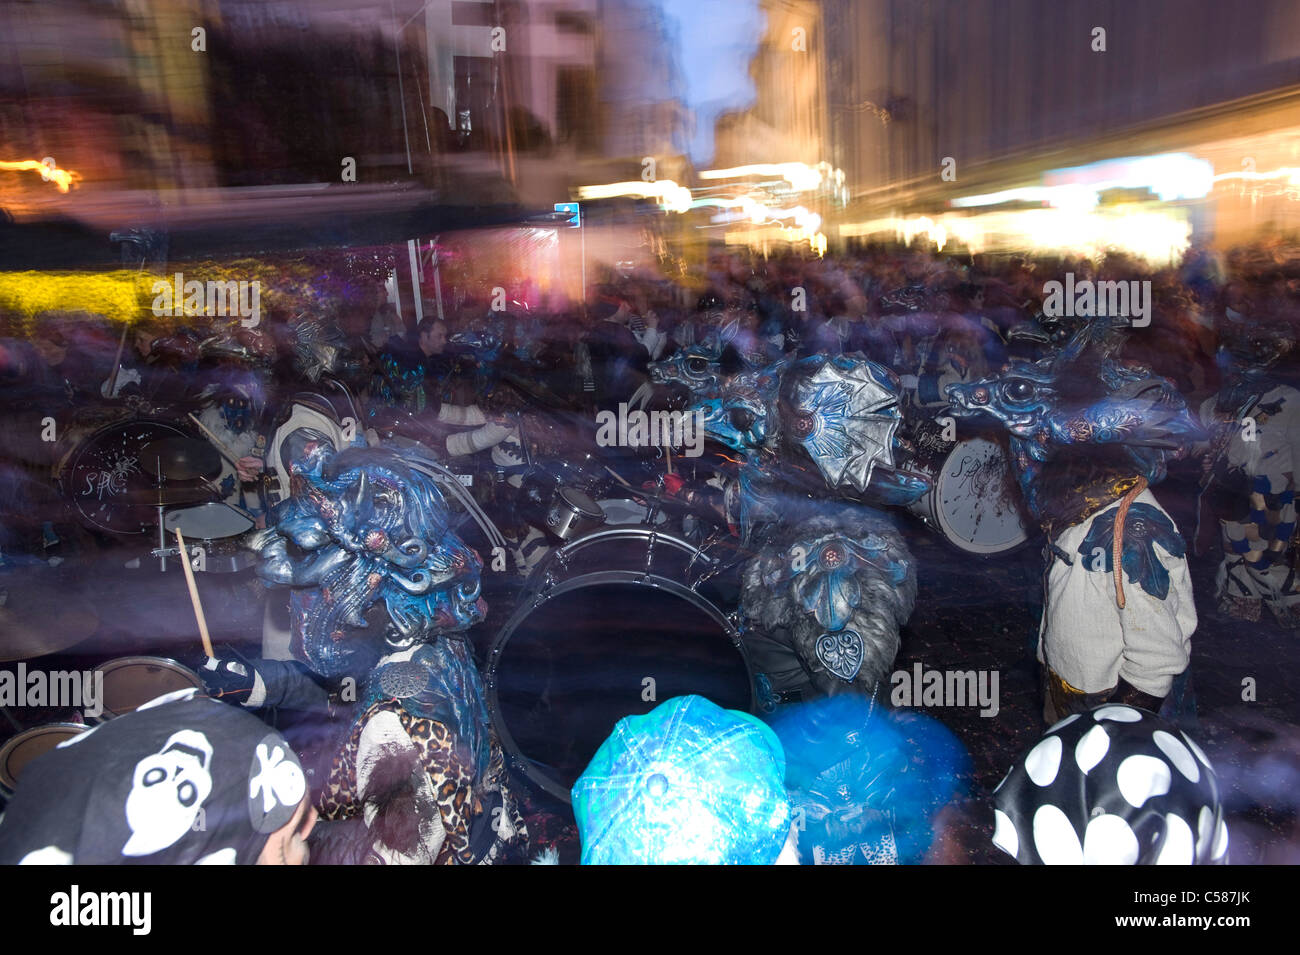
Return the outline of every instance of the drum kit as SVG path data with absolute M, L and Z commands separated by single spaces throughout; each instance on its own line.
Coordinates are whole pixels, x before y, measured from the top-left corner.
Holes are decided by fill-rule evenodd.
M 600 481 L 587 472 L 554 476 L 544 523 L 559 543 L 525 581 L 522 598 L 490 646 L 484 682 L 493 722 L 514 767 L 545 791 L 562 800 L 619 718 L 652 710 L 661 701 L 684 694 L 700 694 L 729 709 L 755 709 L 753 667 L 735 621 L 731 571 L 743 561 L 734 543 L 695 543 L 670 529 L 665 497 L 621 482 Z M 204 561 L 189 565 L 212 572 L 237 572 L 252 561 L 237 543 L 254 525 L 248 514 L 218 500 L 210 481 L 220 470 L 220 458 L 212 445 L 164 420 L 134 419 L 110 423 L 82 439 L 59 463 L 59 485 L 88 524 L 116 536 L 131 537 L 157 531 L 159 546 L 150 552 L 163 566 L 180 552 L 167 539 L 178 531 L 204 551 Z M 909 509 L 960 552 L 981 557 L 1005 553 L 1024 544 L 1031 536 L 1005 446 L 987 437 L 967 437 L 919 455 L 911 464 L 931 477 L 933 487 Z M 113 719 L 166 692 L 203 686 L 197 675 L 169 658 L 135 656 L 111 660 L 97 668 L 104 681 L 102 720 Z M 0 747 L 0 791 L 8 795 L 29 761 L 90 727 L 61 721 L 24 730 Z
M 168 421 L 145 418 L 130 418 L 112 422 L 88 434 L 81 436 L 56 465 L 55 482 L 87 526 L 123 539 L 157 531 L 158 546 L 150 552 L 165 572 L 169 559 L 181 556 L 167 536 L 179 530 L 190 542 L 190 564 L 197 570 L 229 574 L 250 567 L 253 559 L 238 544 L 255 523 L 246 511 L 222 501 L 212 479 L 220 475 L 222 454 L 213 444 Z
M 144 704 L 165 694 L 192 689 L 202 695 L 204 686 L 197 674 L 173 660 L 148 656 L 132 656 L 110 660 L 96 668 L 90 676 L 98 683 L 102 679 L 101 714 L 97 717 L 89 717 L 90 723 L 56 722 L 39 725 L 17 733 L 0 746 L 0 795 L 7 799 L 12 796 L 23 772 L 33 760 L 99 724 L 134 711 Z
M 86 527 L 126 542 L 157 530 L 159 546 L 150 552 L 163 571 L 181 551 L 167 540 L 179 530 L 186 539 L 187 562 L 192 570 L 231 574 L 250 566 L 256 558 L 238 544 L 255 523 L 245 511 L 218 500 L 219 493 L 211 482 L 221 471 L 221 455 L 210 443 L 169 421 L 135 417 L 97 423 L 93 429 L 81 429 L 69 438 L 55 468 L 56 484 Z M 31 760 L 105 721 L 119 717 L 164 694 L 189 689 L 204 692 L 199 676 L 178 662 L 161 656 L 129 656 L 108 660 L 93 669 L 89 677 L 102 686 L 100 715 L 84 714 L 88 722 L 61 721 L 23 728 L 9 707 L 0 708 L 17 733 L 0 746 L 0 796 L 8 798 Z M 8 604 L 0 609 L 0 661 L 30 660 L 63 652 L 94 634 L 100 617 L 84 601 L 70 600 L 43 576 L 10 582 Z
M 545 521 L 548 530 L 563 542 L 568 542 L 604 526 L 649 525 L 663 525 L 669 520 L 660 503 L 660 497 L 650 492 L 640 492 L 633 496 L 631 491 L 608 490 L 596 496 L 578 487 L 561 485 L 552 494 Z

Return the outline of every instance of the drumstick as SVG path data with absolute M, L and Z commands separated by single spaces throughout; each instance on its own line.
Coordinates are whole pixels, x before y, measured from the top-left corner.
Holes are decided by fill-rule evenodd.
M 193 423 L 198 427 L 222 455 L 233 465 L 238 466 L 238 460 L 230 449 L 205 426 L 202 423 L 192 412 L 187 415 Z
M 671 452 L 672 448 L 671 445 L 665 445 L 665 453 L 667 468 L 667 475 L 673 475 L 673 469 Z
M 617 473 L 607 466 L 603 468 L 609 473 L 622 485 L 630 489 L 635 489 Z
M 189 561 L 189 557 L 181 530 L 178 526 L 175 530 L 180 552 L 180 558 L 205 653 L 209 659 L 215 659 L 215 656 L 192 570 Z
M 111 399 L 114 395 L 121 360 L 130 326 L 129 323 L 124 323 L 123 329 L 115 357 L 111 377 L 109 382 L 108 397 Z

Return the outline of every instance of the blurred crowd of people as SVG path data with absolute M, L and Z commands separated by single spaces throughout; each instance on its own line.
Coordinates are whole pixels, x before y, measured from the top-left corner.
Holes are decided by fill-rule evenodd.
M 201 400 L 236 366 L 254 371 L 267 398 L 331 375 L 378 402 L 406 406 L 469 396 L 484 382 L 472 374 L 476 366 L 497 363 L 538 369 L 549 392 L 568 403 L 605 405 L 630 395 L 643 380 L 647 364 L 702 340 L 717 326 L 733 326 L 736 351 L 756 365 L 790 354 L 859 352 L 907 378 L 964 358 L 993 368 L 1010 353 L 1008 331 L 1036 319 L 1050 328 L 1054 318 L 1043 315 L 1044 285 L 1072 272 L 1075 280 L 1151 281 L 1155 309 L 1150 327 L 1131 337 L 1123 356 L 1145 361 L 1191 396 L 1213 393 L 1218 382 L 1214 358 L 1224 320 L 1289 321 L 1300 297 L 1300 250 L 1280 243 L 1221 253 L 1193 245 L 1180 265 L 1158 269 L 1116 253 L 1099 262 L 1076 259 L 944 255 L 936 252 L 877 248 L 821 258 L 794 253 L 766 258 L 746 252 L 721 252 L 681 280 L 635 270 L 589 288 L 588 303 L 550 310 L 492 294 L 491 276 L 477 290 L 458 290 L 442 307 L 428 298 L 418 328 L 408 299 L 402 315 L 377 280 L 345 300 L 274 311 L 254 329 L 199 315 L 191 319 L 144 319 L 131 325 L 116 373 L 112 367 L 121 328 L 94 314 L 48 312 L 32 317 L 0 313 L 0 367 L 7 402 L 34 401 L 49 409 L 109 397 L 159 405 Z M 402 375 L 418 366 L 423 370 L 422 397 Z
M 1224 343 L 1247 329 L 1267 329 L 1273 339 L 1293 339 L 1300 294 L 1300 250 L 1278 242 L 1221 253 L 1193 245 L 1180 265 L 1156 269 L 1119 254 L 1103 260 L 975 256 L 879 247 L 821 258 L 792 253 L 767 258 L 738 251 L 716 252 L 694 273 L 675 280 L 643 271 L 618 272 L 589 290 L 588 303 L 557 309 L 537 308 L 494 292 L 489 276 L 478 289 L 449 289 L 445 304 L 427 299 L 417 327 L 408 300 L 401 314 L 377 278 L 335 301 L 318 299 L 300 309 L 275 308 L 255 328 L 213 318 L 145 319 L 124 329 L 99 316 L 82 313 L 0 314 L 0 371 L 10 463 L 56 468 L 68 444 L 36 441 L 47 416 L 80 435 L 114 412 L 174 419 L 192 411 L 240 452 L 240 467 L 228 465 L 221 479 L 225 491 L 253 509 L 263 506 L 252 488 L 275 424 L 288 415 L 293 395 L 328 381 L 344 385 L 370 426 L 387 435 L 395 423 L 441 451 L 449 435 L 540 406 L 585 414 L 630 400 L 647 381 L 649 364 L 711 338 L 727 342 L 723 370 L 762 366 L 783 357 L 857 352 L 892 369 L 901 379 L 905 407 L 926 417 L 943 412 L 946 383 L 976 380 L 1014 357 L 1041 357 L 1083 320 L 1044 314 L 1045 285 L 1071 272 L 1075 279 L 1150 281 L 1153 294 L 1150 326 L 1131 330 L 1119 357 L 1139 361 L 1173 381 L 1193 406 L 1218 392 L 1225 378 Z M 54 502 L 10 470 L 1 508 L 10 520 L 2 551 L 33 546 L 12 522 L 36 494 L 43 514 Z M 1271 372 L 1286 378 L 1291 357 L 1285 348 Z M 460 451 L 487 449 L 483 441 L 461 442 Z M 505 428 L 490 436 L 510 442 Z
M 106 424 L 131 417 L 181 422 L 190 417 L 224 451 L 219 493 L 265 524 L 287 461 L 301 448 L 280 438 L 304 408 L 331 421 L 348 440 L 416 439 L 450 463 L 485 451 L 515 485 L 528 454 L 519 419 L 542 411 L 590 421 L 596 411 L 632 401 L 653 379 L 650 366 L 686 349 L 705 347 L 725 374 L 794 357 L 858 353 L 892 370 L 901 384 L 905 418 L 934 420 L 947 408 L 946 384 L 977 381 L 1015 358 L 1045 358 L 1090 319 L 1046 307 L 1046 285 L 1062 279 L 1151 283 L 1151 322 L 1129 330 L 1117 357 L 1143 363 L 1175 384 L 1214 437 L 1202 449 L 1205 475 L 1220 475 L 1217 516 L 1226 534 L 1219 583 L 1221 607 L 1250 620 L 1266 605 L 1284 622 L 1300 621 L 1300 593 L 1287 553 L 1295 527 L 1293 454 L 1300 439 L 1300 393 L 1293 388 L 1293 344 L 1300 329 L 1300 249 L 1277 242 L 1223 253 L 1194 245 L 1178 265 L 1158 269 L 1118 254 L 1101 260 L 949 255 L 928 250 L 873 247 L 826 257 L 715 252 L 693 275 L 672 279 L 645 271 L 615 271 L 589 290 L 587 303 L 556 309 L 494 295 L 494 286 L 450 289 L 447 301 L 425 300 L 419 324 L 389 300 L 378 279 L 338 301 L 273 308 L 256 327 L 206 318 L 142 321 L 123 327 L 87 313 L 0 314 L 0 373 L 5 441 L 0 499 L 0 561 L 48 559 L 70 535 L 96 535 L 78 522 L 57 479 L 70 454 Z M 661 822 L 678 797 L 667 774 L 648 791 L 584 801 L 583 783 L 574 791 L 586 860 L 598 861 L 770 861 L 816 855 L 791 829 L 792 814 L 816 810 L 828 782 L 821 764 L 811 767 L 805 788 L 790 796 L 782 786 L 785 758 L 803 759 L 802 729 L 788 727 L 780 742 L 754 720 L 746 724 L 771 785 L 761 821 L 710 806 L 691 808 L 742 834 L 762 831 L 761 846 L 697 857 L 677 844 L 681 831 Z M 1041 759 L 1031 755 L 1024 764 L 1037 789 L 1014 783 L 1001 798 L 995 844 L 1021 861 L 1137 861 L 1136 823 L 1100 835 L 1090 851 L 1090 805 L 1065 806 L 1073 839 L 1026 829 L 1041 795 Z M 267 835 L 303 843 L 312 828 L 294 780 L 246 845 L 219 850 L 247 862 L 265 853 Z M 1211 825 L 1192 846 L 1186 821 L 1143 846 L 1144 861 L 1222 861 L 1227 835 L 1216 804 Z M 833 810 L 822 806 L 826 856 L 869 857 L 886 837 L 859 824 L 846 842 Z M 76 861 L 133 857 L 129 847 L 74 849 L 55 835 L 5 847 L 13 861 L 55 848 Z M 1194 783 L 1201 752 L 1176 740 L 1158 747 Z M 1114 706 L 1087 718 L 1110 734 L 1148 717 Z M 621 771 L 616 734 L 587 774 Z M 926 809 L 923 841 L 905 851 L 890 841 L 895 858 L 923 858 L 936 805 Z M 1186 799 L 1187 818 L 1218 799 L 1211 784 Z M 615 832 L 601 820 L 626 813 L 635 822 Z M 699 718 L 710 724 L 750 718 L 708 712 Z M 742 760 L 734 770 L 752 785 L 757 778 Z M 149 736 L 140 759 L 165 740 Z M 195 843 L 195 859 L 217 850 Z M 594 453 L 570 444 L 560 454 Z M 119 788 L 140 787 L 124 774 Z M 45 436 L 51 418 L 62 433 Z

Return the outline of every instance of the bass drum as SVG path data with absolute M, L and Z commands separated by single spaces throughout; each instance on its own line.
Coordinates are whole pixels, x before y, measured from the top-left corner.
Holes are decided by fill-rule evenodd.
M 485 683 L 495 728 L 514 765 L 549 794 L 568 802 L 570 789 L 620 718 L 649 712 L 661 702 L 677 696 L 697 693 L 724 708 L 751 711 L 755 708 L 753 675 L 748 655 L 732 623 L 718 607 L 712 584 L 721 564 L 681 538 L 644 525 L 600 528 L 553 551 L 530 577 L 521 604 L 497 636 L 490 651 Z
M 156 530 L 157 511 L 144 503 L 157 488 L 157 475 L 146 473 L 139 463 L 140 451 L 151 442 L 178 437 L 193 438 L 192 434 L 168 421 L 137 418 L 116 422 L 100 429 L 77 444 L 58 465 L 56 478 L 63 494 L 76 508 L 87 524 L 115 534 L 139 534 Z
M 988 556 L 1006 553 L 1026 543 L 1033 534 L 1033 525 L 1024 512 L 1022 496 L 1014 475 L 1008 450 L 1001 443 L 982 437 L 970 437 L 959 441 L 937 465 L 925 469 L 933 481 L 931 489 L 908 509 L 919 516 L 955 548 L 968 554 Z

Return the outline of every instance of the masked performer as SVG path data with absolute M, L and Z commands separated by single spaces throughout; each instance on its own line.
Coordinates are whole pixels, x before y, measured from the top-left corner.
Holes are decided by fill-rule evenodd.
M 293 468 L 294 495 L 276 511 L 276 525 L 257 535 L 254 544 L 263 558 L 258 573 L 269 582 L 291 587 L 292 655 L 319 678 L 355 688 L 355 716 L 339 746 L 318 804 L 322 819 L 347 825 L 322 827 L 321 850 L 327 861 L 351 862 L 480 864 L 498 861 L 527 840 L 523 819 L 506 783 L 502 751 L 490 727 L 483 688 L 465 631 L 483 619 L 486 607 L 479 597 L 481 560 L 451 529 L 446 501 L 433 476 L 437 466 L 417 450 L 352 449 L 336 453 L 325 444 L 311 444 Z M 283 669 L 255 664 L 253 693 L 266 703 L 284 699 Z M 204 680 L 235 679 L 225 670 Z
M 221 442 L 222 470 L 215 481 L 226 503 L 246 510 L 256 518 L 264 511 L 262 497 L 254 485 L 264 468 L 267 438 L 259 427 L 265 408 L 265 397 L 261 381 L 255 374 L 247 372 L 219 373 L 219 378 L 200 393 L 199 399 L 203 404 L 196 416 L 208 435 Z
M 729 512 L 734 514 L 743 541 L 759 552 L 744 570 L 741 607 L 748 624 L 745 638 L 758 670 L 758 691 L 766 707 L 852 690 L 871 696 L 888 674 L 899 645 L 899 629 L 911 612 L 916 590 L 914 565 L 899 532 L 875 505 L 905 503 L 920 496 L 928 485 L 919 476 L 894 468 L 894 438 L 900 422 L 898 380 L 885 368 L 860 358 L 815 356 L 737 375 L 722 385 L 717 396 L 699 402 L 708 435 L 745 456 L 735 482 L 728 486 Z
M 1148 489 L 1165 477 L 1168 459 L 1182 457 L 1203 434 L 1171 383 L 1142 367 L 1113 360 L 1114 338 L 1104 320 L 1081 329 L 1057 355 L 1034 363 L 1015 361 L 999 374 L 974 383 L 949 386 L 948 393 L 955 415 L 995 417 L 1009 431 L 1014 464 L 1026 504 L 1047 535 L 1047 570 L 1038 655 L 1044 669 L 1046 723 L 1114 699 L 1156 710 L 1188 663 L 1191 636 L 1197 622 L 1183 540 L 1174 522 Z
M 671 356 L 649 364 L 649 381 L 632 396 L 631 403 L 643 408 L 656 394 L 662 396 L 660 403 L 671 405 L 682 405 L 717 397 L 724 382 L 737 373 L 755 368 L 736 345 L 739 326 L 734 322 L 710 328 L 699 342 L 683 346 Z
M 1217 516 L 1225 552 L 1216 576 L 1216 594 L 1220 609 L 1240 619 L 1257 622 L 1265 604 L 1283 626 L 1300 629 L 1300 585 L 1289 557 L 1296 521 L 1294 457 L 1300 450 L 1300 391 L 1281 383 L 1269 370 L 1293 346 L 1288 328 L 1279 324 L 1245 325 L 1228 320 L 1220 356 L 1227 371 L 1219 394 L 1204 401 L 1200 418 L 1215 439 L 1205 461 L 1197 539 L 1198 550 Z

